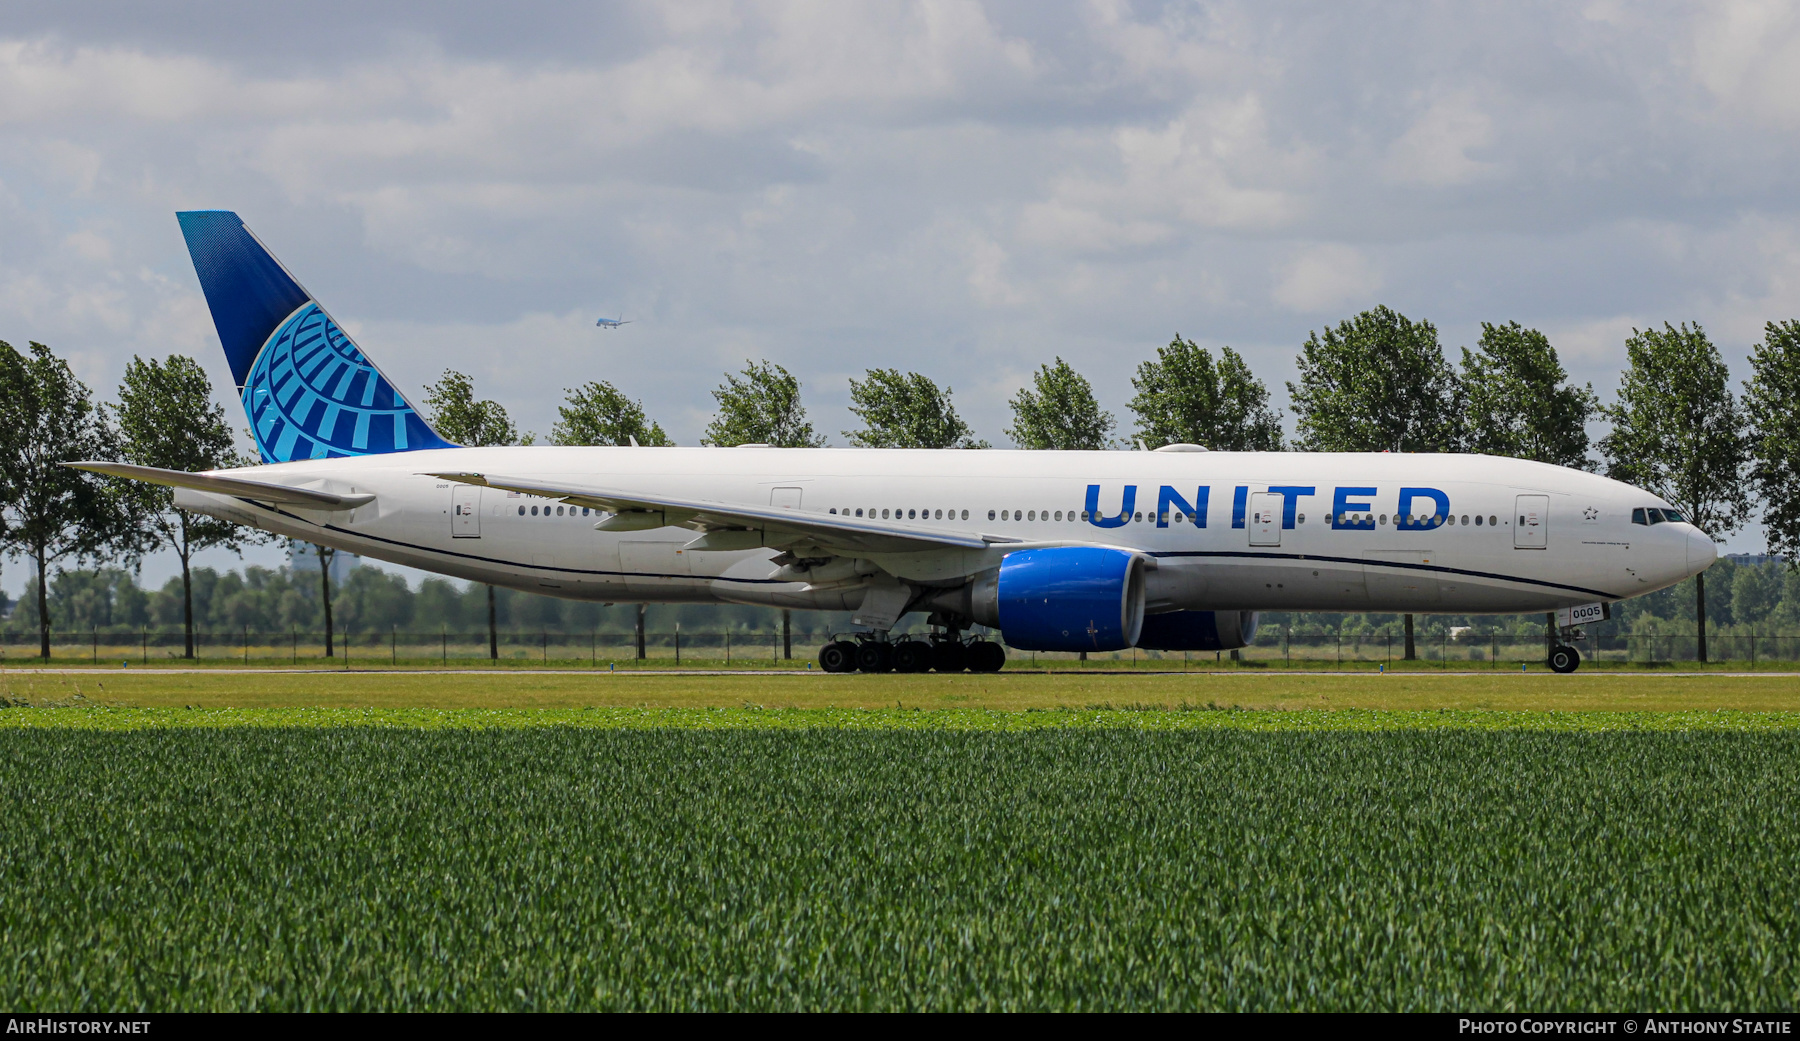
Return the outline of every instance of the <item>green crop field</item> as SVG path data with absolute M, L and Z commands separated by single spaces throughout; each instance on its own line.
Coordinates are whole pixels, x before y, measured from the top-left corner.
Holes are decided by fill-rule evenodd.
M 0 1004 L 13 1009 L 408 1008 L 540 1009 L 1040 1008 L 1791 1009 L 1800 1003 L 1800 715 L 1782 712 L 1587 712 L 776 710 L 605 707 L 491 710 L 372 709 L 7 708 L 0 711 Z

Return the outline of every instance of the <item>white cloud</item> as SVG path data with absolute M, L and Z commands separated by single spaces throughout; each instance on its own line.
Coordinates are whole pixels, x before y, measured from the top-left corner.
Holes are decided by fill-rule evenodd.
M 1476 160 L 1468 153 L 1493 143 L 1494 132 L 1491 120 L 1467 94 L 1436 99 L 1389 148 L 1384 170 L 1389 179 L 1399 183 L 1414 183 L 1440 187 L 1465 183 L 1494 171 L 1494 164 Z
M 1699 6 L 1691 59 L 1693 69 L 1701 84 L 1728 108 L 1744 112 L 1759 120 L 1790 129 L 1800 123 L 1800 10 L 1781 0 L 1724 0 Z
M 1286 264 L 1271 294 L 1273 301 L 1294 311 L 1313 312 L 1353 306 L 1359 309 L 1373 303 L 1368 296 L 1383 286 L 1383 279 L 1374 264 L 1358 250 L 1343 244 L 1327 243 L 1306 248 Z

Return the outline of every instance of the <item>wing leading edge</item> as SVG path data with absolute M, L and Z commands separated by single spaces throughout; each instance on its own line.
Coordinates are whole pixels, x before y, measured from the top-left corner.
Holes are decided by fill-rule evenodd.
M 777 549 L 810 542 L 843 553 L 905 553 L 944 549 L 986 549 L 989 545 L 1019 543 L 1020 539 L 988 534 L 975 535 L 781 508 L 661 496 L 597 487 L 480 473 L 434 473 L 429 476 L 461 483 L 517 492 L 611 512 L 616 515 L 595 525 L 599 530 L 628 530 L 681 525 L 703 533 L 759 530 L 764 533 L 763 544 Z

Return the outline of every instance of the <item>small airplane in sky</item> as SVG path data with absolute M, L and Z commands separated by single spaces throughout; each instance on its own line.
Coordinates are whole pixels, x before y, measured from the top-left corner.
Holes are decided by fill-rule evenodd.
M 621 315 L 620 319 L 610 319 L 602 318 L 598 319 L 596 323 L 597 327 L 608 329 L 613 329 L 618 328 L 625 324 L 631 324 L 631 322 L 623 320 Z

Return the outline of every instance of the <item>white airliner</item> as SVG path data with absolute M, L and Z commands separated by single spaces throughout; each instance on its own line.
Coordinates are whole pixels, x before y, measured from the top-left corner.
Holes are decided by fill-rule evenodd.
M 850 612 L 863 631 L 825 646 L 820 663 L 830 671 L 998 670 L 1005 661 L 1000 643 L 964 635 L 977 625 L 999 630 L 1011 648 L 1060 651 L 1225 650 L 1247 645 L 1264 610 L 1485 614 L 1554 611 L 1565 628 L 1605 616 L 1608 603 L 1665 587 L 1705 569 L 1717 557 L 1713 542 L 1656 495 L 1590 473 L 1508 458 L 1462 455 L 1209 452 L 1188 444 L 1134 452 L 588 447 L 458 447 L 442 439 L 232 212 L 199 210 L 178 215 L 265 465 L 195 474 L 97 461 L 77 466 L 175 487 L 177 506 L 291 537 L 457 577 L 551 595 L 596 601 L 729 603 Z M 926 613 L 932 639 L 890 642 L 887 633 L 909 613 Z M 1550 664 L 1570 672 L 1580 655 L 1558 645 Z

